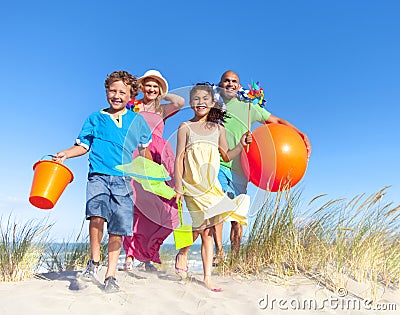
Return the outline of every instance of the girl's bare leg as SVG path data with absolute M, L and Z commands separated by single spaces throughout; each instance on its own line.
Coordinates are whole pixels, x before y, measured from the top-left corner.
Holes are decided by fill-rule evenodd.
M 216 288 L 212 285 L 211 278 L 212 265 L 213 253 L 213 228 L 205 228 L 200 234 L 202 239 L 201 254 L 203 263 L 204 281 L 205 286 L 212 291 L 216 292 L 220 292 L 221 290 L 220 288 Z

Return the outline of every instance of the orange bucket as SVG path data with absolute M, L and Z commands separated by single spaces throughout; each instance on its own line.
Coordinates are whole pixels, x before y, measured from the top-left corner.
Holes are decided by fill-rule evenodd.
M 66 187 L 73 179 L 73 174 L 64 164 L 49 160 L 42 160 L 37 162 L 33 165 L 34 175 L 29 200 L 31 204 L 40 209 L 52 209 Z

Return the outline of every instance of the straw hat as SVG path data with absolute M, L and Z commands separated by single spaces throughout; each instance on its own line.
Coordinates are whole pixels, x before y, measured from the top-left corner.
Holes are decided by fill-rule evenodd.
M 155 70 L 148 70 L 143 76 L 138 79 L 138 83 L 141 85 L 142 85 L 142 81 L 147 78 L 152 78 L 156 80 L 159 84 L 160 85 L 164 95 L 168 93 L 168 84 L 167 80 L 163 77 L 159 71 Z

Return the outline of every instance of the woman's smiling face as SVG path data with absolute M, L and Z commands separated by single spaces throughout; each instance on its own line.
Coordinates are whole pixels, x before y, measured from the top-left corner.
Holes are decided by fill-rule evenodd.
M 151 101 L 156 99 L 160 94 L 160 90 L 158 82 L 154 79 L 150 78 L 146 79 L 145 79 L 143 83 L 143 92 L 145 104 Z

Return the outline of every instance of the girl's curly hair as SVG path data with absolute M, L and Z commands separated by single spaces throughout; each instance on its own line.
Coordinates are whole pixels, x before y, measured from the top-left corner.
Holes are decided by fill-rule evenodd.
M 113 82 L 120 81 L 122 81 L 125 85 L 130 87 L 131 99 L 133 99 L 137 96 L 138 92 L 138 87 L 137 78 L 129 73 L 129 72 L 122 70 L 118 70 L 120 71 L 115 71 L 108 75 L 104 83 L 106 90 L 108 90 L 110 86 Z
M 190 93 L 190 104 L 192 101 L 192 99 L 195 93 L 200 90 L 205 91 L 210 95 L 215 102 L 214 106 L 210 111 L 207 116 L 207 122 L 212 122 L 222 124 L 224 123 L 226 118 L 230 118 L 229 117 L 226 112 L 227 111 L 222 110 L 222 105 L 215 99 L 215 95 L 213 87 L 209 82 L 205 82 L 201 83 L 198 83 L 191 88 Z

